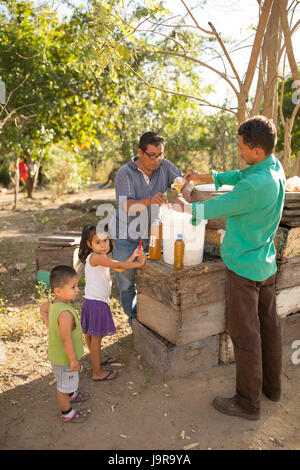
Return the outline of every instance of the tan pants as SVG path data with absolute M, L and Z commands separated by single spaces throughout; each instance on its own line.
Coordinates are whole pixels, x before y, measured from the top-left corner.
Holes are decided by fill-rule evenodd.
M 276 303 L 275 284 L 276 274 L 261 282 L 252 281 L 238 275 L 227 268 L 226 275 L 226 307 L 228 319 L 228 332 L 233 343 L 236 363 L 236 395 L 241 406 L 250 411 L 259 410 L 262 391 L 271 396 L 280 394 L 281 384 L 282 354 L 281 327 L 276 310 Z

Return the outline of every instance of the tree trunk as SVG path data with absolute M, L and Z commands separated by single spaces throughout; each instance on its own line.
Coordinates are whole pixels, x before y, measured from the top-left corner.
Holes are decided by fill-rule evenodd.
M 300 178 L 300 151 L 298 151 L 298 153 L 296 157 L 295 161 L 291 174 L 291 176 L 299 176 Z
M 272 120 L 277 127 L 278 103 L 278 69 L 280 56 L 281 42 L 281 27 L 280 10 L 278 2 L 276 0 L 273 4 L 266 32 L 263 47 L 265 46 L 266 54 L 267 52 L 266 63 L 267 68 L 266 73 L 266 79 L 264 85 L 264 100 L 263 115 Z M 288 0 L 283 0 L 286 5 Z

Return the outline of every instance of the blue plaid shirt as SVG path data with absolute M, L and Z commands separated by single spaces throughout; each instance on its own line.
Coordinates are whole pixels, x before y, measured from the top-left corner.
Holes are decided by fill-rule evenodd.
M 116 213 L 112 218 L 110 222 L 110 236 L 114 239 L 125 239 L 138 241 L 141 239 L 148 239 L 150 227 L 152 222 L 159 212 L 159 205 L 150 205 L 147 209 L 132 215 L 127 214 L 124 208 L 124 203 L 128 200 L 139 200 L 151 197 L 158 193 L 165 193 L 168 187 L 170 187 L 176 177 L 182 175 L 181 171 L 172 163 L 166 159 L 162 159 L 160 165 L 152 174 L 148 184 L 144 175 L 137 166 L 135 162 L 139 157 L 135 157 L 130 161 L 121 167 L 118 171 L 114 180 L 117 202 L 118 203 Z M 139 232 L 137 237 L 134 232 Z

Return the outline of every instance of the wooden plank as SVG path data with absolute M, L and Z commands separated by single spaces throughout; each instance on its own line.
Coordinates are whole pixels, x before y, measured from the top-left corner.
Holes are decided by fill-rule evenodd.
M 152 367 L 154 368 L 163 375 L 164 375 L 167 369 L 168 364 L 167 353 L 167 347 L 165 341 L 157 335 L 149 330 L 136 320 L 133 320 L 133 326 L 132 324 L 134 343 L 135 349 L 138 353 L 142 355 L 144 360 Z
M 185 268 L 181 271 L 174 271 L 172 268 L 161 261 L 154 261 L 148 260 L 146 264 L 141 269 L 137 270 L 136 277 L 136 284 L 137 292 L 143 294 L 156 298 L 161 302 L 174 308 L 179 309 L 183 306 L 195 305 L 199 300 L 199 295 L 201 290 L 200 283 L 212 285 L 214 279 L 221 285 L 225 276 L 225 265 L 220 258 L 210 258 L 205 258 L 201 264 Z M 205 297 L 207 303 L 211 295 L 211 288 Z M 184 290 L 182 299 L 180 289 Z
M 226 324 L 225 317 L 225 301 L 219 301 L 211 304 L 200 304 L 182 311 L 181 324 L 181 329 L 178 333 L 177 340 L 175 344 L 180 345 L 187 344 L 197 340 L 203 339 L 210 336 L 219 334 L 225 331 Z
M 208 272 L 204 275 L 200 277 L 188 278 L 190 277 L 183 278 L 178 280 L 178 290 L 180 293 L 180 304 L 182 309 L 192 308 L 199 305 L 213 304 L 216 302 L 225 302 L 225 292 L 226 272 L 225 265 L 223 265 L 223 269 L 215 272 Z
M 133 333 L 135 349 L 149 365 L 158 371 L 163 376 L 163 380 L 168 380 L 174 377 L 184 377 L 188 375 L 206 370 L 218 365 L 218 346 L 219 340 L 218 336 L 214 336 L 182 346 L 175 346 L 146 327 L 136 320 L 133 320 Z
M 58 247 L 38 248 L 35 250 L 36 266 L 36 271 L 49 271 L 53 268 L 58 265 L 65 265 L 75 267 L 78 260 L 78 253 L 79 249 L 77 245 L 76 246 L 66 247 Z
M 137 294 L 137 315 L 138 321 L 177 346 L 191 343 L 191 342 L 221 333 L 225 330 L 225 302 L 216 302 L 212 304 L 195 305 L 187 309 L 180 311 L 161 303 L 156 299 L 144 294 Z
M 174 344 L 178 344 L 178 340 L 179 330 L 181 330 L 181 312 L 171 307 L 166 305 L 147 295 L 138 293 L 137 296 L 137 318 L 139 322 L 150 328 L 164 338 L 165 338 Z
M 279 317 L 285 317 L 289 314 L 298 312 L 300 309 L 300 286 L 290 287 L 292 288 L 283 289 L 277 292 L 276 298 L 276 302 L 277 312 Z
M 168 368 L 165 372 L 166 380 L 174 376 L 179 377 L 184 377 L 191 374 L 211 369 L 213 367 L 217 366 L 219 362 L 219 339 L 217 334 L 183 346 L 173 347 L 168 350 Z
M 295 340 L 300 340 L 300 313 L 296 313 L 291 315 L 290 315 L 281 319 L 282 331 L 282 341 L 284 345 L 290 345 L 290 347 Z
M 300 286 L 300 256 L 284 259 L 278 264 L 278 271 L 276 281 L 276 289 L 279 290 L 285 289 L 291 287 Z

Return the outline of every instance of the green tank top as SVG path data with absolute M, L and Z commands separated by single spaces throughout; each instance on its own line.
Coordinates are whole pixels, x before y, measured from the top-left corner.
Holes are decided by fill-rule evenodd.
M 69 366 L 70 364 L 69 358 L 65 352 L 61 338 L 58 320 L 60 313 L 67 310 L 73 315 L 75 322 L 75 327 L 72 331 L 71 335 L 73 342 L 76 355 L 78 360 L 83 356 L 83 341 L 81 324 L 76 310 L 71 306 L 62 302 L 50 303 L 49 314 L 48 343 L 48 358 L 52 363 L 56 365 Z

